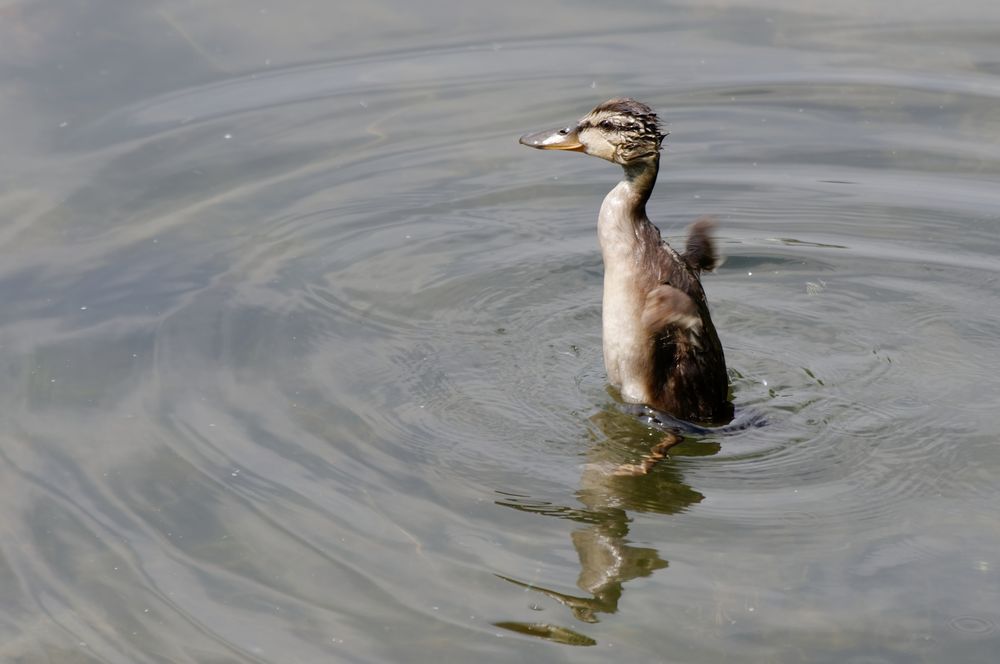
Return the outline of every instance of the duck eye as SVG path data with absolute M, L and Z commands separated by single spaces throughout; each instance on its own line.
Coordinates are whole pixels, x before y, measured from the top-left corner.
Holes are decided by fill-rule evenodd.
M 599 128 L 606 130 L 611 130 L 615 128 L 615 124 L 608 120 L 604 120 L 599 123 Z

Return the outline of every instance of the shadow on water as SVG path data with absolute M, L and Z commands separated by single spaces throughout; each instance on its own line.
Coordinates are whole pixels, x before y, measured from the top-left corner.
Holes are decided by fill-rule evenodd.
M 497 574 L 499 578 L 547 597 L 568 608 L 575 619 L 584 623 L 598 623 L 600 614 L 616 614 L 624 592 L 624 583 L 669 567 L 669 562 L 655 548 L 634 546 L 628 538 L 633 512 L 677 514 L 702 501 L 705 496 L 687 483 L 677 466 L 667 456 L 647 465 L 648 473 L 622 473 L 622 468 L 635 468 L 637 460 L 649 458 L 651 451 L 668 440 L 671 448 L 680 439 L 684 456 L 711 456 L 721 451 L 721 444 L 712 438 L 731 432 L 762 424 L 762 418 L 751 414 L 738 415 L 732 424 L 715 429 L 706 429 L 628 404 L 612 404 L 605 407 L 589 419 L 604 438 L 590 446 L 576 495 L 577 505 L 561 505 L 503 491 L 495 504 L 524 512 L 570 520 L 581 525 L 570 534 L 581 566 L 576 585 L 584 594 L 572 594 L 539 584 Z M 597 645 L 597 640 L 566 627 L 538 622 L 501 621 L 494 623 L 497 627 L 569 645 Z

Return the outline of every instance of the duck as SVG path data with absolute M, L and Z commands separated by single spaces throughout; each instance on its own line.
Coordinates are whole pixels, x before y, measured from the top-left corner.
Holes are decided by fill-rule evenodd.
M 623 178 L 605 197 L 598 213 L 597 228 L 604 269 L 602 311 L 602 346 L 607 379 L 625 402 L 649 407 L 684 421 L 710 426 L 725 425 L 734 418 L 724 351 L 712 320 L 700 274 L 715 269 L 719 261 L 714 236 L 715 221 L 710 217 L 698 218 L 689 228 L 683 253 L 675 250 L 661 236 L 660 230 L 649 220 L 645 209 L 657 181 L 662 143 L 667 134 L 663 132 L 656 112 L 649 106 L 626 96 L 603 101 L 578 121 L 567 126 L 524 134 L 519 143 L 536 149 L 580 152 L 618 164 L 623 168 Z

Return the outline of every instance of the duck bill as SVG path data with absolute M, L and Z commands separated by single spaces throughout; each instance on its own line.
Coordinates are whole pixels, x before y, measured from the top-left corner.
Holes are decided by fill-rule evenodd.
M 546 130 L 527 134 L 519 138 L 519 143 L 533 148 L 551 150 L 583 151 L 584 147 L 579 140 L 578 131 L 576 127 Z

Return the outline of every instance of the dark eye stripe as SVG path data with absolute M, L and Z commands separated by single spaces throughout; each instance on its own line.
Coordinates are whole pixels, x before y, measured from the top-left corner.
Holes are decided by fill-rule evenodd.
M 598 122 L 587 120 L 580 123 L 579 129 L 595 128 L 599 128 L 606 131 L 616 131 L 633 133 L 642 136 L 661 136 L 655 116 L 647 117 L 623 118 L 605 119 Z

